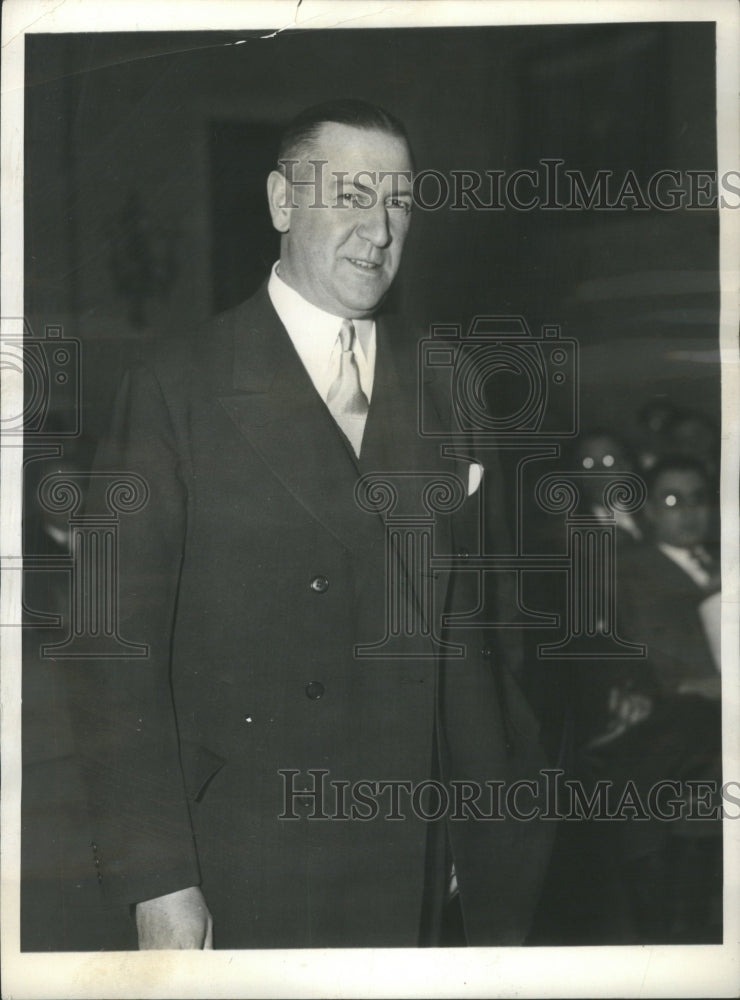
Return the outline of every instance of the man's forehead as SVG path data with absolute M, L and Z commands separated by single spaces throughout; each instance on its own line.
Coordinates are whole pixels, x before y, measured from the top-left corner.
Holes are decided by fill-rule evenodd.
M 585 455 L 594 454 L 622 452 L 622 447 L 616 440 L 611 438 L 606 435 L 600 435 L 586 438 L 581 446 L 581 453 Z
M 661 497 L 669 493 L 677 493 L 686 494 L 705 493 L 707 488 L 704 477 L 697 470 L 667 470 L 661 473 L 655 483 L 655 493 Z
M 310 160 L 324 160 L 337 171 L 345 170 L 355 173 L 363 170 L 408 172 L 410 179 L 411 165 L 410 151 L 405 138 L 378 129 L 364 128 L 333 122 L 324 122 L 319 128 L 311 143 Z

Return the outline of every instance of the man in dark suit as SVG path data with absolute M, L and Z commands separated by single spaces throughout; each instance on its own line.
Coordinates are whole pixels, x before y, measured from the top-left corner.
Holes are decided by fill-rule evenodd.
M 679 455 L 663 457 L 647 475 L 649 493 L 645 513 L 651 528 L 652 544 L 626 554 L 621 568 L 620 613 L 626 634 L 648 644 L 648 661 L 660 691 L 666 695 L 695 692 L 719 697 L 719 672 L 711 651 L 710 638 L 699 609 L 719 588 L 719 566 L 707 548 L 711 517 L 711 498 L 707 474 L 699 460 Z
M 267 187 L 271 216 L 281 236 L 280 260 L 255 297 L 205 325 L 192 340 L 164 348 L 124 382 L 98 469 L 135 472 L 148 483 L 149 503 L 122 526 L 119 559 L 121 636 L 149 647 L 146 658 L 83 662 L 70 673 L 80 750 L 90 792 L 94 864 L 108 899 L 135 904 L 140 947 L 233 947 L 412 946 L 447 940 L 480 945 L 523 942 L 548 854 L 549 824 L 478 818 L 469 810 L 440 810 L 438 782 L 478 785 L 536 777 L 541 764 L 535 724 L 513 678 L 517 662 L 512 630 L 466 626 L 442 636 L 441 615 L 472 613 L 484 589 L 494 622 L 512 615 L 504 582 L 414 563 L 409 538 L 387 556 L 386 525 L 372 504 L 384 496 L 399 516 L 430 518 L 428 484 L 442 483 L 434 518 L 434 552 L 458 557 L 483 554 L 480 522 L 503 549 L 498 468 L 469 449 L 443 458 L 438 437 L 419 435 L 417 342 L 381 309 L 400 262 L 412 210 L 411 155 L 403 126 L 386 112 L 360 102 L 343 100 L 302 114 L 288 130 Z M 451 426 L 450 392 L 441 381 L 428 389 L 437 409 L 424 411 L 437 435 Z M 399 620 L 406 624 L 402 656 L 381 641 Z M 362 477 L 372 472 L 393 482 L 363 495 Z M 453 901 L 458 938 L 445 936 Z M 446 640 L 466 651 L 455 659 Z M 93 488 L 88 510 L 102 501 Z
M 720 698 L 720 674 L 712 652 L 713 639 L 707 619 L 702 618 L 702 608 L 719 592 L 719 567 L 706 547 L 711 511 L 711 500 L 707 476 L 700 462 L 690 457 L 677 455 L 663 457 L 645 475 L 648 493 L 644 514 L 650 533 L 649 543 L 633 546 L 620 553 L 617 585 L 619 632 L 626 639 L 646 646 L 646 659 L 617 665 L 615 682 L 625 696 L 639 693 L 643 701 L 642 717 L 650 710 L 650 703 L 681 695 L 698 694 L 710 699 Z M 616 706 L 623 700 L 618 690 L 612 699 Z M 628 717 L 628 705 L 620 709 Z
M 709 621 L 702 618 L 701 605 L 719 595 L 719 570 L 705 547 L 710 521 L 710 495 L 706 473 L 700 461 L 679 455 L 662 457 L 645 475 L 648 494 L 644 515 L 650 531 L 650 543 L 631 547 L 620 554 L 617 589 L 619 632 L 624 639 L 646 645 L 646 658 L 605 667 L 601 678 L 593 677 L 593 693 L 600 694 L 610 724 L 591 741 L 589 751 L 597 776 L 613 778 L 618 795 L 629 780 L 635 783 L 644 801 L 660 781 L 706 780 L 721 785 L 721 723 L 719 666 L 713 655 Z M 711 924 L 710 902 L 721 892 L 721 826 L 717 821 L 673 823 L 654 816 L 617 822 L 617 855 L 637 941 L 713 941 L 721 930 Z M 686 812 L 697 809 L 688 798 Z M 708 815 L 706 801 L 697 811 Z

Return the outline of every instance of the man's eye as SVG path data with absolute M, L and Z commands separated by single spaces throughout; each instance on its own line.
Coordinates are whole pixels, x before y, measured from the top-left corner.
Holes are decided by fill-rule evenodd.
M 362 204 L 360 195 L 354 192 L 344 192 L 339 195 L 339 202 L 345 205 L 353 207 L 361 207 Z
M 385 205 L 390 209 L 403 211 L 405 214 L 409 214 L 411 210 L 411 203 L 410 199 L 398 198 L 388 198 Z

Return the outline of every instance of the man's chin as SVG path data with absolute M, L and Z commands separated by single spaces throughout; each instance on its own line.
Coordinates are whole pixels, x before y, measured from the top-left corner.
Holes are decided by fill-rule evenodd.
M 374 282 L 366 282 L 352 283 L 344 288 L 343 300 L 349 306 L 367 315 L 376 311 L 383 303 L 391 288 L 391 281 L 376 281 Z
M 383 303 L 389 291 L 389 286 L 385 284 L 383 288 L 370 290 L 366 289 L 360 290 L 354 290 L 354 294 L 350 294 L 346 289 L 343 298 L 344 309 L 351 310 L 347 315 L 357 318 L 361 318 L 373 315 Z
M 348 270 L 344 272 L 341 290 L 341 299 L 347 308 L 352 308 L 357 316 L 372 314 L 382 303 L 391 287 L 392 281 L 385 270 L 371 271 L 362 271 L 348 263 Z

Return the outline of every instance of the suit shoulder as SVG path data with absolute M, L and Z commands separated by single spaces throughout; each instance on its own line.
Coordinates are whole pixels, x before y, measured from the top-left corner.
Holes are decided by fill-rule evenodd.
M 147 346 L 142 353 L 140 368 L 151 372 L 158 381 L 166 395 L 190 395 L 195 391 L 215 392 L 228 390 L 233 369 L 235 332 L 247 329 L 259 320 L 266 307 L 261 295 L 257 294 L 251 298 L 206 320 L 197 326 L 176 336 L 169 336 Z
M 428 332 L 418 324 L 411 323 L 402 314 L 388 312 L 380 314 L 377 319 L 379 338 L 388 340 L 397 356 L 417 357 L 420 349 L 420 343 L 429 337 Z
M 661 603 L 672 603 L 679 599 L 692 602 L 703 594 L 701 589 L 684 570 L 655 546 L 643 544 L 631 548 L 618 556 L 619 595 L 648 601 L 652 607 Z

